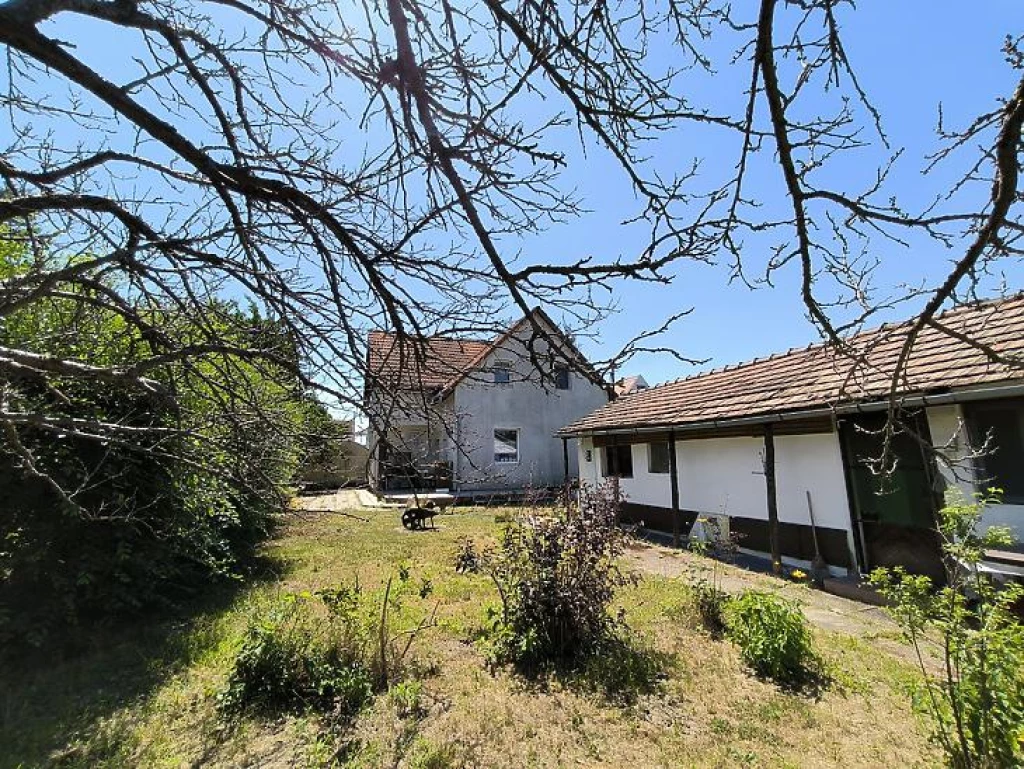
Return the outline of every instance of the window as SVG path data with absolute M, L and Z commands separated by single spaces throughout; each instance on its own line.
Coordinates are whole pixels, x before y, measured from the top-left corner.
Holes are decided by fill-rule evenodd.
M 494 431 L 494 459 L 496 463 L 517 463 L 519 460 L 519 431 L 515 429 L 496 428 Z
M 670 444 L 666 441 L 648 443 L 648 472 L 654 474 L 662 474 L 670 472 Z
M 979 491 L 993 486 L 1002 489 L 1004 502 L 1015 504 L 1024 504 L 1024 401 L 1009 400 L 1000 402 L 965 405 L 964 410 L 972 444 L 976 447 L 982 447 L 988 439 L 988 453 L 978 460 L 977 469 Z
M 494 363 L 492 370 L 493 371 L 494 383 L 501 384 L 508 384 L 511 380 L 511 363 L 503 361 L 499 361 Z
M 608 477 L 633 478 L 632 458 L 632 447 L 628 445 L 613 445 L 604 447 L 604 457 L 603 476 Z
M 570 373 L 569 366 L 559 365 L 554 367 L 553 374 L 554 385 L 557 390 L 570 390 Z

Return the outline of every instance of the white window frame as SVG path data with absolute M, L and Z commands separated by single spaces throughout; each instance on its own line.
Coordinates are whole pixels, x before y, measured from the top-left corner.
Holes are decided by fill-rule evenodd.
M 510 464 L 516 464 L 520 463 L 521 445 L 520 437 L 522 429 L 509 427 L 495 427 L 492 432 L 495 443 L 494 460 L 495 464 L 505 465 Z M 498 440 L 497 435 L 497 431 L 510 432 L 515 434 L 515 454 L 510 454 L 506 453 L 500 454 L 497 450 Z M 511 459 L 498 457 L 498 456 L 515 457 Z

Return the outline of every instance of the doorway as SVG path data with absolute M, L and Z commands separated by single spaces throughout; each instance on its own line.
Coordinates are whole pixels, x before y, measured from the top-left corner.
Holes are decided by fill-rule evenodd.
M 868 572 L 879 567 L 903 566 L 911 573 L 927 575 L 937 584 L 945 580 L 939 537 L 936 527 L 936 512 L 942 500 L 936 482 L 936 469 L 926 447 L 931 441 L 926 420 L 922 412 L 902 412 L 899 419 L 907 427 L 894 436 L 891 445 L 895 467 L 889 475 L 880 475 L 872 470 L 870 463 L 882 455 L 884 438 L 882 433 L 887 417 L 885 412 L 859 414 L 842 420 L 839 424 L 855 539 L 862 572 Z

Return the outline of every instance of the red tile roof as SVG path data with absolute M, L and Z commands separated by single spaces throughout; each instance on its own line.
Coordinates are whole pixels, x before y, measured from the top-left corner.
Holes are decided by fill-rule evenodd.
M 533 320 L 547 326 L 561 337 L 563 346 L 562 355 L 573 357 L 578 365 L 589 368 L 589 364 L 570 339 L 562 334 L 557 325 L 539 306 L 490 341 L 464 340 L 439 337 L 421 337 L 399 336 L 390 332 L 371 331 L 368 340 L 368 367 L 370 375 L 379 383 L 393 390 L 435 390 L 443 394 L 453 388 L 465 377 L 480 366 L 490 352 Z
M 491 342 L 433 337 L 403 337 L 389 332 L 371 331 L 368 340 L 368 366 L 371 373 L 380 383 L 395 389 L 440 389 L 451 380 L 464 372 L 492 346 Z
M 674 426 L 760 416 L 887 398 L 893 372 L 910 324 L 904 323 L 867 331 L 848 338 L 847 345 L 865 360 L 859 363 L 830 344 L 819 344 L 667 383 L 620 398 L 563 428 L 559 434 L 577 434 L 591 431 Z M 924 328 L 916 339 L 898 393 L 921 394 L 1024 378 L 1024 294 L 1009 298 L 952 309 L 935 319 L 953 335 L 931 325 Z M 1005 357 L 1016 358 L 1022 366 L 993 361 L 979 346 L 987 347 Z M 956 333 L 970 338 L 976 345 L 955 337 Z

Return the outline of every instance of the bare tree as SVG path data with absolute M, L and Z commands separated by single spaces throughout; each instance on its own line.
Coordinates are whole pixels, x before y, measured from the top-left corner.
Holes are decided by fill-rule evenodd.
M 145 392 L 161 392 L 160 369 L 237 355 L 290 367 L 304 383 L 356 408 L 366 375 L 365 332 L 379 326 L 406 335 L 493 336 L 508 318 L 542 303 L 572 330 L 590 328 L 609 308 L 604 298 L 619 278 L 667 282 L 689 262 L 729 262 L 738 279 L 768 283 L 789 264 L 799 264 L 802 303 L 825 337 L 841 345 L 842 334 L 902 298 L 871 289 L 871 243 L 909 244 L 909 231 L 958 251 L 944 279 L 914 290 L 923 303 L 892 378 L 894 395 L 916 336 L 950 302 L 970 300 L 979 275 L 1001 260 L 1020 256 L 1019 173 L 1024 81 L 984 115 L 960 117 L 960 130 L 940 126 L 941 148 L 926 161 L 930 167 L 964 157 L 967 169 L 955 185 L 939 182 L 933 204 L 921 211 L 904 211 L 887 186 L 895 147 L 867 189 L 841 188 L 829 168 L 866 144 L 887 148 L 884 124 L 848 57 L 842 17 L 857 10 L 837 0 L 762 1 L 757 8 L 704 0 L 622 3 L 525 0 L 454 4 L 447 0 L 334 3 L 315 0 L 172 2 L 168 0 L 9 0 L 0 3 L 0 39 L 5 51 L 1 221 L 35 250 L 32 267 L 0 284 L 0 319 L 45 298 L 82 286 L 145 335 L 147 359 L 127 370 L 69 356 L 41 356 L 29 349 L 0 349 L 0 365 L 8 378 L 113 382 Z M 570 158 L 557 150 L 568 126 L 615 159 L 640 202 L 635 218 L 648 224 L 650 236 L 636 254 L 546 262 L 517 253 L 521 236 L 579 213 L 581 202 L 560 185 L 559 170 Z M 210 299 L 228 295 L 253 300 L 283 328 L 296 349 L 294 359 L 225 336 Z M 646 154 L 651 141 L 690 128 L 732 136 L 737 155 L 714 160 L 722 174 L 702 174 L 699 153 L 666 168 Z M 16 409 L 16 392 L 7 394 L 0 417 L 16 453 L 19 425 L 30 419 L 36 428 L 107 435 L 126 433 L 119 421 L 82 428 Z M 700 102 L 692 85 L 724 65 L 748 67 L 748 85 L 740 99 Z M 785 209 L 765 208 L 746 191 L 750 167 L 767 153 L 785 191 Z M 159 309 L 194 318 L 203 332 L 181 340 L 152 325 L 149 312 Z M 747 243 L 768 241 L 768 262 L 755 271 Z M 1008 66 L 1022 70 L 1021 38 L 1006 42 Z M 635 354 L 653 344 L 645 336 L 622 351 Z

